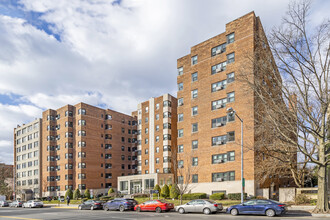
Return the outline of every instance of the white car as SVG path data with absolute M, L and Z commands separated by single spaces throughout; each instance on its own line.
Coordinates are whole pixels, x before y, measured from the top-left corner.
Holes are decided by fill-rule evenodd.
M 42 202 L 38 200 L 30 200 L 26 202 L 24 202 L 22 207 L 25 208 L 33 208 L 38 207 L 42 208 L 43 206 L 43 202 Z

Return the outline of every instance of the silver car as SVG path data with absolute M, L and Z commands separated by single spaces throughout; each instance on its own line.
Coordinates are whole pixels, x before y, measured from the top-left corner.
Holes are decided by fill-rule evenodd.
M 10 205 L 10 207 L 17 207 L 15 208 L 19 207 L 23 207 L 22 206 L 24 202 L 22 201 L 17 200 L 13 201 Z
M 43 206 L 43 202 L 42 202 L 38 200 L 30 200 L 26 202 L 24 202 L 22 207 L 25 208 L 31 208 L 38 207 L 42 208 Z
M 10 204 L 6 201 L 0 201 L 0 207 L 8 207 L 9 205 Z
M 183 205 L 177 206 L 176 207 L 176 211 L 177 211 L 181 214 L 192 212 L 197 212 L 206 214 L 215 213 L 222 210 L 223 208 L 222 204 L 219 204 L 212 200 L 208 200 L 198 199 L 197 200 L 193 200 Z

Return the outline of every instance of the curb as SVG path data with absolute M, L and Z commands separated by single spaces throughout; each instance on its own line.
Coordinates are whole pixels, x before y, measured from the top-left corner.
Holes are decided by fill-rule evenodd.
M 313 214 L 312 212 L 312 217 L 325 217 L 330 218 L 330 214 Z
M 54 206 L 50 208 L 64 209 L 78 209 L 78 207 L 69 207 L 71 206 L 67 207 L 55 206 Z

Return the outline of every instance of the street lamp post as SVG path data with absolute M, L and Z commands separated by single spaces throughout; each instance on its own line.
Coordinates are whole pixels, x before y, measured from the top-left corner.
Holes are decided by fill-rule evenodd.
M 241 203 L 245 202 L 244 201 L 244 187 L 245 183 L 244 178 L 244 174 L 243 167 L 244 169 L 243 158 L 243 119 L 239 117 L 235 110 L 231 107 L 227 109 L 227 114 L 228 112 L 231 116 L 232 115 L 234 114 L 240 120 L 241 124 Z

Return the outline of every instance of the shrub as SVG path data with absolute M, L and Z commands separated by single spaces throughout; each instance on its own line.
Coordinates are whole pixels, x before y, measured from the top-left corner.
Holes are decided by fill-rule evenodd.
M 192 193 L 190 194 L 184 194 L 182 197 L 183 200 L 187 200 L 200 199 L 206 199 L 207 197 L 206 193 Z
M 209 198 L 213 200 L 221 200 L 225 198 L 225 194 L 223 193 L 215 193 L 211 195 L 210 196 Z
M 110 188 L 108 191 L 108 196 L 109 196 L 116 191 L 113 190 L 113 188 Z
M 80 190 L 78 189 L 76 189 L 73 194 L 73 199 L 77 200 L 77 199 L 81 197 Z M 66 198 L 65 197 L 65 199 L 66 199 Z
M 309 204 L 311 201 L 306 195 L 302 194 L 299 194 L 295 196 L 295 203 L 296 205 L 305 204 Z
M 241 198 L 241 193 L 229 193 L 228 195 L 228 199 L 231 200 L 240 200 Z M 244 193 L 243 197 L 244 197 L 245 200 L 247 196 L 247 193 Z
M 103 201 L 108 201 L 113 199 L 113 197 L 109 196 L 101 196 L 99 199 Z
M 73 197 L 73 193 L 71 189 L 68 189 L 65 194 L 65 199 L 66 199 L 68 195 L 71 200 Z
M 154 188 L 154 190 L 158 190 L 160 195 L 161 192 L 161 189 L 159 185 L 157 183 Z M 153 195 L 154 197 L 158 196 L 158 194 L 154 193 Z
M 161 192 L 161 196 L 165 198 L 168 198 L 170 193 L 169 188 L 166 184 L 162 187 Z
M 170 190 L 170 198 L 175 199 L 177 199 L 179 195 L 179 191 L 176 185 L 173 185 Z
M 140 193 L 136 193 L 132 195 L 134 199 L 135 198 L 146 198 L 150 196 L 148 194 Z
M 90 199 L 91 195 L 90 194 L 90 190 L 88 189 L 86 189 L 84 193 L 85 198 Z

